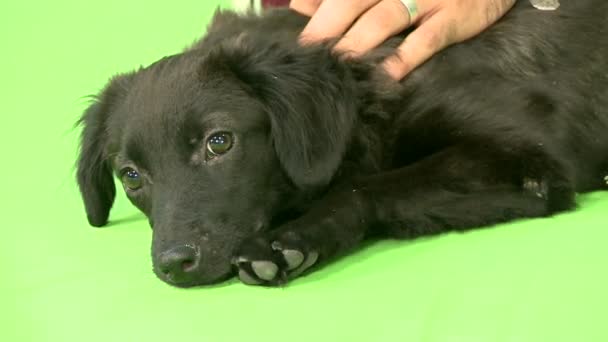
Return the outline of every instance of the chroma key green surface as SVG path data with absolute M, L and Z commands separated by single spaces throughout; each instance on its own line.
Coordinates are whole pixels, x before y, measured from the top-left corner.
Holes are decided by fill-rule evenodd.
M 98 230 L 88 226 L 75 184 L 73 171 L 78 131 L 70 129 L 86 105 L 85 95 L 96 93 L 112 74 L 148 64 L 159 58 L 179 51 L 199 36 L 218 2 L 205 0 L 145 1 L 94 0 L 88 1 L 60 0 L 29 2 L 4 2 L 0 16 L 2 51 L 0 67 L 2 90 L 1 112 L 2 186 L 0 256 L 0 341 L 20 342 L 25 341 L 206 341 L 391 341 L 531 341 L 608 341 L 608 193 L 596 193 L 579 196 L 579 210 L 552 218 L 521 221 L 488 229 L 405 242 L 387 241 L 373 244 L 321 270 L 279 289 L 250 287 L 233 280 L 217 286 L 184 290 L 173 288 L 154 278 L 149 255 L 151 233 L 146 220 L 131 207 L 121 193 L 111 216 L 112 225 Z

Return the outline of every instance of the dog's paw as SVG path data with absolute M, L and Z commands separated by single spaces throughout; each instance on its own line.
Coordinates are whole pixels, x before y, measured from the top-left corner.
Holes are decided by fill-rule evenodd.
M 542 199 L 546 199 L 548 194 L 548 185 L 546 181 L 535 178 L 525 177 L 523 181 L 523 188 L 527 191 Z
M 319 253 L 303 240 L 298 233 L 288 231 L 272 238 L 258 237 L 247 240 L 241 245 L 233 259 L 233 263 L 237 269 L 239 278 L 243 283 L 251 285 L 278 286 L 284 284 L 288 281 L 300 275 L 318 262 Z

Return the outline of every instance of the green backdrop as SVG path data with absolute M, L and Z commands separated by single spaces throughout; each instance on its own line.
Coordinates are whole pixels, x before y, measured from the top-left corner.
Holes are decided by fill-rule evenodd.
M 152 275 L 149 254 L 151 232 L 146 221 L 120 196 L 111 217 L 113 224 L 101 230 L 88 227 L 74 182 L 73 165 L 76 154 L 77 132 L 70 128 L 86 105 L 85 95 L 95 93 L 113 73 L 128 70 L 178 51 L 200 35 L 217 2 L 205 0 L 191 1 L 58 0 L 54 1 L 5 1 L 0 7 L 1 42 L 0 85 L 2 185 L 0 255 L 0 341 L 466 341 L 608 341 L 608 255 L 607 192 L 580 196 L 580 210 L 554 218 L 531 220 L 463 234 L 452 234 L 410 242 L 389 241 L 375 244 L 316 273 L 280 289 L 248 287 L 233 281 L 213 287 L 182 290 L 166 286 Z

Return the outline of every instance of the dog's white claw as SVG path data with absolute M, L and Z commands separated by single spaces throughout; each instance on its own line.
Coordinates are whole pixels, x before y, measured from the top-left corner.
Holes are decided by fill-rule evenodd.
M 555 10 L 559 8 L 560 4 L 559 0 L 530 0 L 530 3 L 536 8 L 540 10 L 549 11 Z
M 539 187 L 539 183 L 534 179 L 526 177 L 523 181 L 523 186 L 526 190 L 533 191 L 537 188 Z
M 244 263 L 249 261 L 248 259 L 242 256 L 240 256 L 232 259 L 232 264 L 236 265 L 237 267 L 240 263 Z
M 547 194 L 548 189 L 547 188 L 547 184 L 541 181 L 532 178 L 526 177 L 523 180 L 523 188 L 528 191 L 534 193 L 537 197 L 541 198 L 545 198 Z
M 274 263 L 270 261 L 253 261 L 251 264 L 252 269 L 259 278 L 267 281 L 271 281 L 275 278 L 278 271 L 278 266 Z
M 538 181 L 534 179 L 530 178 L 524 178 L 523 185 L 524 189 L 533 193 L 538 197 L 542 198 L 542 194 L 540 192 L 540 187 L 541 187 Z

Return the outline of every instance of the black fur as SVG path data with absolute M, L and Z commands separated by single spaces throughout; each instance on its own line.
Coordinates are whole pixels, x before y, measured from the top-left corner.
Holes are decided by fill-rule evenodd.
M 522 0 L 502 20 L 478 37 L 442 51 L 399 83 L 390 81 L 376 65 L 393 51 L 403 37 L 396 37 L 360 60 L 346 60 L 331 52 L 332 42 L 311 46 L 298 46 L 297 37 L 307 19 L 285 10 L 270 11 L 262 16 L 217 12 L 206 36 L 183 53 L 163 59 L 144 69 L 113 79 L 82 117 L 83 133 L 77 178 L 91 225 L 105 225 L 115 194 L 112 169 L 119 175 L 127 166 L 140 172 L 144 187 L 127 193 L 131 201 L 147 215 L 153 227 L 152 253 L 155 271 L 162 280 L 181 287 L 217 282 L 236 272 L 246 284 L 277 285 L 357 247 L 366 237 L 407 238 L 484 226 L 521 218 L 546 216 L 575 207 L 574 193 L 606 188 L 608 162 L 608 3 L 604 0 L 564 1 L 558 11 L 538 11 Z M 232 133 L 235 145 L 225 154 L 214 158 L 205 150 L 208 137 L 219 130 Z

